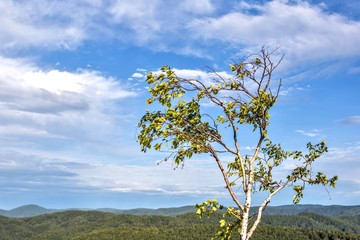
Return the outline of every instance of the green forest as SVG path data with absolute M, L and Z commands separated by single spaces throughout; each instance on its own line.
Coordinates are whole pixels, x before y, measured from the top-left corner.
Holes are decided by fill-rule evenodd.
M 11 218 L 0 216 L 0 233 L 1 239 L 6 240 L 32 239 L 40 240 L 44 239 L 59 240 L 113 240 L 118 239 L 137 240 L 146 239 L 151 240 L 174 239 L 211 239 L 218 229 L 218 222 L 222 214 L 216 214 L 209 218 L 200 219 L 193 213 L 188 213 L 176 216 L 161 216 L 118 214 L 93 211 L 65 211 L 25 218 Z M 360 215 L 354 216 L 343 216 L 331 217 L 307 212 L 294 215 L 270 215 L 264 216 L 262 223 L 255 233 L 253 240 L 268 239 L 360 239 Z

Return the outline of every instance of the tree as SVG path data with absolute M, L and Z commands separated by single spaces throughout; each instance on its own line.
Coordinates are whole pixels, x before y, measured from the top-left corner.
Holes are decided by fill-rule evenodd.
M 315 175 L 312 170 L 312 163 L 328 150 L 324 141 L 314 145 L 307 143 L 307 154 L 300 151 L 284 151 L 280 144 L 276 144 L 271 141 L 267 130 L 270 122 L 270 116 L 269 112 L 276 102 L 281 85 L 281 79 L 275 86 L 275 91 L 270 90 L 274 85 L 272 78 L 273 72 L 281 62 L 283 55 L 279 61 L 273 62 L 274 51 L 269 52 L 263 47 L 260 52 L 249 56 L 240 62 L 230 65 L 232 77 L 226 77 L 210 69 L 213 78 L 206 82 L 195 79 L 180 78 L 169 66 L 162 67 L 160 73 L 148 73 L 147 80 L 151 96 L 146 103 L 151 104 L 157 103 L 160 110 L 154 111 L 147 111 L 138 124 L 139 130 L 138 139 L 143 153 L 152 148 L 158 151 L 167 150 L 168 154 L 163 161 L 172 160 L 178 166 L 184 163 L 185 159 L 190 159 L 195 154 L 208 154 L 215 160 L 224 180 L 227 189 L 237 208 L 227 207 L 224 215 L 220 222 L 220 229 L 215 236 L 220 239 L 229 239 L 233 233 L 238 233 L 241 240 L 250 239 L 261 220 L 262 214 L 272 197 L 287 186 L 291 186 L 295 192 L 293 200 L 294 204 L 298 203 L 303 196 L 305 184 L 320 184 L 335 187 L 337 176 L 328 179 L 324 173 L 319 172 Z M 256 136 L 256 146 L 251 154 L 243 154 L 240 148 L 241 138 L 238 133 L 241 128 L 249 129 L 245 127 L 249 125 Z M 209 200 L 201 204 L 196 204 L 198 216 L 208 215 L 224 207 L 215 200 Z M 273 174 L 273 170 L 280 166 L 285 160 L 294 161 L 297 166 L 287 176 L 280 179 Z M 257 191 L 264 191 L 268 194 L 259 207 L 256 215 L 250 217 L 250 211 L 253 193 Z M 206 112 L 201 103 L 211 103 L 216 110 Z M 225 156 L 232 159 L 225 168 L 222 159 Z M 241 187 L 236 191 L 234 187 L 239 183 Z

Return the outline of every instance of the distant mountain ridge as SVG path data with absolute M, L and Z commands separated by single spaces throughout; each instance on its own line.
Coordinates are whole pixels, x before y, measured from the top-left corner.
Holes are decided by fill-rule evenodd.
M 0 209 L 0 215 L 3 216 L 13 218 L 20 218 L 31 217 L 40 215 L 66 211 L 70 210 L 93 211 L 121 214 L 142 215 L 174 216 L 176 216 L 187 213 L 195 212 L 194 206 L 187 206 L 168 208 L 157 208 L 159 209 L 141 208 L 124 210 L 111 208 L 87 209 L 48 209 L 37 205 L 31 204 L 8 210 Z M 355 216 L 360 215 L 360 205 L 352 206 L 330 205 L 309 205 L 306 204 L 302 205 L 298 205 L 268 206 L 263 215 L 294 215 L 305 212 L 308 212 L 331 217 L 344 216 Z M 258 209 L 255 207 L 251 210 L 254 212 Z
M 32 204 L 31 205 L 27 205 L 18 207 L 10 210 L 4 210 L 0 209 L 0 215 L 13 218 L 18 218 L 29 217 L 52 213 L 61 211 L 63 210 L 49 209 L 36 205 Z
M 142 215 L 149 215 L 170 216 L 175 216 L 187 213 L 194 212 L 195 209 L 194 206 L 181 206 L 183 207 L 163 208 L 153 209 L 143 208 L 139 208 L 126 210 L 122 210 L 109 208 L 105 208 L 95 209 L 95 211 L 107 212 L 112 213 L 121 214 Z

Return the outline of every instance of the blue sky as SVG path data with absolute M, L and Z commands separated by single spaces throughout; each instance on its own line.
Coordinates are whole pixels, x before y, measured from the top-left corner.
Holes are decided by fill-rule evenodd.
M 58 1 L 42 0 L 30 1 L 2 0 L 0 4 L 0 111 L 0 208 L 8 209 L 27 204 L 38 204 L 48 208 L 99 207 L 131 208 L 142 207 L 158 208 L 193 204 L 217 197 L 224 204 L 231 204 L 214 161 L 206 156 L 197 156 L 186 163 L 184 169 L 175 169 L 172 163 L 157 164 L 162 155 L 154 152 L 141 153 L 136 139 L 137 123 L 147 108 L 145 101 L 148 96 L 144 77 L 148 71 L 157 71 L 162 65 L 169 64 L 185 77 L 207 77 L 206 65 L 218 71 L 228 71 L 228 64 L 265 46 L 271 49 L 278 46 L 285 57 L 274 77 L 284 79 L 280 99 L 271 113 L 272 117 L 270 136 L 286 148 L 303 150 L 307 142 L 328 141 L 329 153 L 313 168 L 323 170 L 330 175 L 338 175 L 340 179 L 337 189 L 307 188 L 302 203 L 355 205 L 360 203 L 360 102 L 358 92 L 360 88 L 360 1 L 349 0 L 309 1 L 261 1 L 187 0 L 181 1 L 149 0 L 68 0 Z M 287 190 L 272 200 L 272 205 L 291 204 L 292 192 Z M 245 140 L 241 145 L 243 149 L 251 149 L 252 143 Z M 286 173 L 290 166 L 285 164 L 279 171 Z M 255 195 L 254 203 L 259 204 L 262 195 Z

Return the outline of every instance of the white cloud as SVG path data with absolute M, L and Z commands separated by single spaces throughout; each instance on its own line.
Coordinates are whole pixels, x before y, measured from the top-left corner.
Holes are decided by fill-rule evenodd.
M 178 8 L 169 2 L 165 2 L 161 0 L 153 0 L 150 5 L 148 1 L 140 0 L 118 0 L 113 2 L 113 3 L 107 10 L 110 15 L 110 21 L 114 23 L 117 30 L 123 32 L 123 34 L 115 34 L 122 37 L 120 37 L 120 41 L 130 41 L 139 45 L 145 45 L 152 42 L 152 48 L 166 48 L 162 41 L 160 41 L 164 33 L 175 33 L 179 21 L 175 16 Z M 179 11 L 180 15 L 183 11 Z M 167 9 L 173 9 L 170 11 Z
M 221 196 L 227 194 L 219 170 L 215 167 L 215 163 L 209 164 L 208 160 L 199 160 L 193 159 L 188 161 L 184 169 L 173 170 L 171 163 L 165 163 L 158 165 L 153 162 L 149 164 L 136 165 L 136 163 L 131 165 L 114 163 L 112 164 L 101 163 L 89 158 L 82 156 L 83 159 L 74 159 L 74 156 L 67 156 L 63 153 L 55 157 L 51 153 L 31 152 L 20 152 L 18 150 L 5 150 L 0 153 L 0 173 L 7 176 L 7 180 L 1 183 L 0 188 L 9 185 L 17 189 L 26 189 L 31 190 L 38 187 L 45 188 L 52 186 L 61 189 L 67 188 L 67 191 L 75 191 L 79 188 L 84 189 L 91 189 L 109 192 L 151 192 L 155 194 L 176 195 L 214 195 Z M 37 182 L 36 186 L 31 185 L 35 178 Z M 54 182 L 48 180 L 54 178 Z
M 131 119 L 138 118 L 130 112 L 124 113 L 116 109 L 121 108 L 119 101 L 135 96 L 134 92 L 127 90 L 119 80 L 109 77 L 102 76 L 100 72 L 81 70 L 73 72 L 42 69 L 24 59 L 11 59 L 0 57 L 0 83 L 3 87 L 0 93 L 0 141 L 4 150 L 1 157 L 0 171 L 14 176 L 6 179 L 14 182 L 11 186 L 17 189 L 32 189 L 36 187 L 47 188 L 52 185 L 59 189 L 65 188 L 71 181 L 74 191 L 78 188 L 87 189 L 96 189 L 109 192 L 150 192 L 169 195 L 194 195 L 209 194 L 221 196 L 224 192 L 223 183 L 217 169 L 204 168 L 204 163 L 192 160 L 187 163 L 184 170 L 179 169 L 174 172 L 172 163 L 158 166 L 154 162 L 150 165 L 143 162 L 138 165 L 126 164 L 139 157 L 140 150 L 134 147 L 135 143 L 134 135 L 136 127 Z M 198 71 L 181 70 L 179 74 L 184 77 L 198 76 L 206 78 L 208 73 Z M 120 165 L 113 161 L 120 157 L 128 156 L 131 160 L 121 160 Z M 50 177 L 58 180 L 51 182 L 47 182 Z M 217 173 L 220 178 L 213 178 Z M 23 177 L 15 177 L 21 173 Z M 128 130 L 134 128 L 134 133 Z M 101 159 L 96 155 L 101 153 Z M 132 105 L 128 101 L 126 105 Z M 132 107 L 127 106 L 127 110 Z
M 285 96 L 289 94 L 289 91 L 287 90 L 281 90 L 279 93 L 280 96 Z
M 190 79 L 196 79 L 200 81 L 206 85 L 207 84 L 213 83 L 213 80 L 219 80 L 219 76 L 225 79 L 231 78 L 234 76 L 227 72 L 223 71 L 216 72 L 216 74 L 210 69 L 206 69 L 209 71 L 194 69 L 181 69 L 173 68 L 172 70 L 174 71 L 179 78 Z M 153 73 L 160 73 L 160 71 L 156 72 Z
M 252 151 L 256 149 L 256 147 L 254 146 L 244 146 L 240 147 L 241 150 L 248 151 Z
M 195 1 L 191 0 L 186 0 L 182 2 L 180 7 L 181 7 L 186 10 L 184 11 L 200 14 L 204 14 L 211 13 L 215 10 L 210 0 L 199 0 Z
M 184 169 L 173 170 L 172 164 L 166 163 L 158 165 L 154 164 L 149 166 L 127 165 L 94 165 L 85 169 L 77 169 L 76 171 L 79 177 L 79 181 L 86 186 L 98 187 L 103 190 L 112 191 L 128 192 L 149 191 L 173 195 L 180 194 L 188 194 L 192 195 L 201 194 L 206 194 L 210 192 L 220 195 L 224 193 L 223 189 L 223 185 L 220 172 L 215 168 L 211 169 L 195 166 L 190 159 Z
M 289 94 L 294 94 L 295 92 L 302 91 L 306 91 L 309 87 L 310 89 L 310 85 L 308 85 L 305 87 L 301 87 L 297 85 L 293 85 L 295 86 L 282 86 L 280 91 L 279 94 L 279 95 L 284 96 L 291 95 Z M 286 79 L 286 81 L 295 81 L 297 80 L 291 79 Z M 302 78 L 304 77 L 299 77 Z
M 187 160 L 184 169 L 173 170 L 174 166 L 170 163 L 164 163 L 157 165 L 153 162 L 146 164 L 142 162 L 133 161 L 129 164 L 111 163 L 99 162 L 95 159 L 82 154 L 82 158 L 77 159 L 62 152 L 55 157 L 50 153 L 37 152 L 32 150 L 26 153 L 22 153 L 17 150 L 12 152 L 7 150 L 1 152 L 0 173 L 9 175 L 8 182 L 2 184 L 9 184 L 15 188 L 32 189 L 39 186 L 48 187 L 55 183 L 59 190 L 66 187 L 68 191 L 79 189 L 95 189 L 107 192 L 126 192 L 130 193 L 143 192 L 150 192 L 154 194 L 177 195 L 187 195 L 192 196 L 196 195 L 215 196 L 223 197 L 227 195 L 221 175 L 214 161 L 209 157 Z M 316 162 L 313 167 L 313 172 L 322 171 L 329 176 L 338 175 L 341 181 L 351 181 L 355 183 L 360 183 L 358 175 L 359 170 L 358 159 L 360 155 L 360 149 L 357 144 L 346 148 L 329 148 L 329 152 Z M 295 161 L 288 160 L 275 172 L 276 178 L 286 177 L 290 170 L 297 166 Z M 33 177 L 36 173 L 37 186 L 29 185 L 29 181 L 34 181 Z M 49 182 L 49 178 L 56 179 L 56 183 Z M 21 172 L 21 177 L 14 177 Z M 335 193 L 344 189 L 336 189 Z M 28 161 L 29 157 L 33 161 Z
M 24 126 L 12 125 L 8 125 L 6 126 L 0 126 L 0 134 L 3 136 L 19 135 L 22 136 L 26 135 L 37 136 L 47 136 L 48 134 L 47 130 L 35 129 Z
M 311 61 L 335 59 L 341 57 L 358 56 L 360 51 L 360 47 L 358 43 L 360 40 L 360 22 L 351 21 L 339 15 L 327 13 L 320 8 L 303 1 L 299 1 L 291 4 L 286 1 L 269 1 L 261 5 L 247 3 L 245 10 L 225 14 L 219 17 L 215 17 L 203 19 L 194 19 L 188 27 L 196 38 L 208 41 L 216 40 L 220 42 L 232 44 L 236 46 L 256 47 L 264 45 L 278 45 L 287 51 L 287 61 L 304 63 Z M 247 8 L 252 8 L 256 10 L 257 14 L 249 13 Z
M 197 16 L 202 16 L 206 14 L 210 14 L 215 10 L 213 4 L 208 0 L 195 1 L 188 0 L 180 2 L 172 2 L 161 0 L 153 0 L 150 5 L 147 0 L 117 0 L 112 4 L 108 10 L 111 16 L 111 20 L 120 28 L 130 31 L 130 36 L 121 36 L 131 40 L 131 41 L 135 40 L 140 45 L 151 42 L 152 48 L 166 49 L 168 48 L 166 40 L 169 39 L 171 42 L 173 38 L 178 38 L 180 32 L 184 31 L 185 23 L 190 19 Z
M 22 59 L 12 59 L 0 57 L 0 83 L 2 87 L 0 91 L 0 120 L 2 137 L 12 136 L 16 133 L 18 142 L 26 141 L 21 138 L 21 134 L 26 135 L 35 135 L 45 137 L 71 139 L 82 138 L 86 144 L 87 140 L 93 141 L 99 138 L 105 140 L 106 132 L 111 132 L 119 128 L 112 125 L 121 120 L 121 107 L 116 106 L 117 102 L 137 95 L 129 90 L 115 78 L 102 76 L 100 72 L 81 70 L 73 72 L 54 70 L 43 70 L 26 60 Z M 110 110 L 112 114 L 108 114 Z
M 177 76 L 181 78 L 194 79 L 207 79 L 211 78 L 211 74 L 208 73 L 208 72 L 200 70 L 186 69 L 173 69 L 177 75 Z
M 104 1 L 84 0 L 74 1 L 68 0 L 60 1 L 50 1 L 44 0 L 23 2 L 19 3 L 11 0 L 5 0 L 0 2 L 0 9 L 3 13 L 0 17 L 1 24 L 0 29 L 0 49 L 12 53 L 12 49 L 35 47 L 54 49 L 62 48 L 73 49 L 81 45 L 84 41 L 108 38 L 139 45 L 145 45 L 153 49 L 168 51 L 175 41 L 177 46 L 186 46 L 188 41 L 178 41 L 186 30 L 184 27 L 189 20 L 197 16 L 201 17 L 214 12 L 215 8 L 210 0 L 192 1 L 187 0 L 182 2 L 170 2 L 162 0 L 155 0 L 150 2 L 143 0 L 117 0 L 109 2 Z
M 1 24 L 0 29 L 0 38 L 1 48 L 5 49 L 17 47 L 36 46 L 62 48 L 72 48 L 78 45 L 84 40 L 88 38 L 85 26 L 89 17 L 86 13 L 92 15 L 93 11 L 88 8 L 89 4 L 80 5 L 86 10 L 77 11 L 80 6 L 73 1 L 51 2 L 43 0 L 37 1 L 18 2 L 9 0 L 0 1 L 0 9 L 2 13 L 0 17 Z
M 265 45 L 271 46 L 279 45 L 287 55 L 287 61 L 283 62 L 283 67 L 290 65 L 321 61 L 351 56 L 358 56 L 360 51 L 360 22 L 352 21 L 343 16 L 326 12 L 323 6 L 310 4 L 304 1 L 291 2 L 285 1 L 268 1 L 260 5 L 249 1 L 243 1 L 237 6 L 231 6 L 225 13 L 220 4 L 207 0 L 196 1 L 170 2 L 162 0 L 153 0 L 150 5 L 146 0 L 117 0 L 110 3 L 89 0 L 52 2 L 41 0 L 35 2 L 31 1 L 22 4 L 9 0 L 0 2 L 0 8 L 4 14 L 0 15 L 0 37 L 1 49 L 23 48 L 28 46 L 58 48 L 75 48 L 87 40 L 110 38 L 116 39 L 120 41 L 143 46 L 159 51 L 173 51 L 179 54 L 190 55 L 206 58 L 215 57 L 204 47 L 211 47 L 220 43 L 225 44 L 224 50 L 235 49 L 241 49 L 251 51 Z
M 148 34 L 144 35 L 144 39 L 150 38 L 152 32 L 159 31 L 161 26 L 160 15 L 158 11 L 161 5 L 161 1 L 157 0 L 151 2 L 151 4 L 146 4 L 146 2 L 142 0 L 126 0 L 124 1 L 115 1 L 109 10 L 114 22 L 126 26 L 130 29 L 136 32 L 145 32 L 145 30 L 148 30 Z
M 295 131 L 304 135 L 304 136 L 313 137 L 319 136 L 321 132 L 320 130 L 314 129 L 315 130 L 307 131 L 301 130 L 297 130 Z
M 133 73 L 132 76 L 134 78 L 142 78 L 145 76 L 141 73 L 137 72 L 135 73 Z
M 329 147 L 329 152 L 325 154 L 323 158 L 318 162 L 317 166 L 320 171 L 325 171 L 326 168 L 326 172 L 329 176 L 334 175 L 338 175 L 341 181 L 351 181 L 360 184 L 360 180 L 359 176 L 360 168 L 359 164 L 360 154 L 360 144 L 351 144 L 350 146 L 344 147 Z
M 222 78 L 225 82 L 226 80 L 235 78 L 234 74 L 230 72 L 222 71 L 216 71 L 210 68 L 205 68 L 204 70 L 194 69 L 181 69 L 173 68 L 170 70 L 174 71 L 178 78 L 181 78 L 189 80 L 193 82 L 197 81 L 201 82 L 205 86 L 217 85 L 219 80 L 220 82 Z M 236 98 L 239 94 L 239 91 L 221 90 L 218 95 L 223 101 L 227 102 L 231 96 Z M 249 92 L 254 92 L 258 89 L 256 83 L 251 80 L 245 79 L 244 85 Z M 216 105 L 206 98 L 201 101 L 201 106 L 206 107 L 215 107 Z M 158 75 L 162 73 L 160 69 L 156 71 L 153 71 L 153 73 Z M 191 96 L 191 91 L 187 93 Z M 198 84 L 201 89 L 203 87 Z

